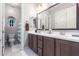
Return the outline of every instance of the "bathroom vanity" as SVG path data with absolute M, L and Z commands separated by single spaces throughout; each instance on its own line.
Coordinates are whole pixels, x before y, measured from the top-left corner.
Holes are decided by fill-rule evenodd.
M 66 35 L 60 35 L 65 33 L 57 34 L 55 33 L 53 34 L 50 32 L 54 30 L 64 30 L 62 31 L 67 30 L 79 30 L 79 4 L 77 3 L 63 3 L 61 4 L 56 4 L 43 11 L 39 13 L 38 13 L 37 17 L 38 15 L 37 28 L 37 32 L 28 32 L 28 39 L 29 43 L 28 44 L 31 49 L 37 54 L 40 56 L 79 56 L 79 37 L 70 36 Z M 45 33 L 40 33 L 40 31 L 38 30 L 44 31 L 48 30 L 50 33 L 51 34 Z M 51 31 L 49 31 L 50 29 Z M 43 27 L 45 28 L 42 28 Z
M 33 33 L 28 33 L 28 37 L 29 43 L 28 44 L 31 49 L 37 54 L 40 56 L 79 56 L 79 37 L 71 37 L 60 35 L 47 34 Z

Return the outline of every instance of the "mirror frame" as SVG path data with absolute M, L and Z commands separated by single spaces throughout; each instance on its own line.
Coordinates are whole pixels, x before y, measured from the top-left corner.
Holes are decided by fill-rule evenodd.
M 76 28 L 64 28 L 60 29 L 62 28 L 56 29 L 54 29 L 50 28 L 53 30 L 79 30 L 79 10 L 78 12 L 79 8 L 79 3 L 76 3 L 76 9 L 77 7 L 76 12 Z M 53 7 L 58 5 L 62 3 L 57 3 L 53 5 L 46 9 L 42 11 L 37 14 L 37 27 L 38 25 L 38 15 L 43 12 L 49 10 L 50 8 L 54 8 Z M 38 26 L 37 28 L 38 30 L 42 30 L 43 29 L 38 29 Z M 50 29 L 46 29 L 44 30 L 48 30 Z M 49 23 L 49 25 L 50 25 L 50 24 Z

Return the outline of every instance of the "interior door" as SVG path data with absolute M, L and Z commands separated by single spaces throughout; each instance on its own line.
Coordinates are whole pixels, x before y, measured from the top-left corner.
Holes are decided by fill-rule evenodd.
M 0 3 L 0 57 L 2 54 L 2 3 Z

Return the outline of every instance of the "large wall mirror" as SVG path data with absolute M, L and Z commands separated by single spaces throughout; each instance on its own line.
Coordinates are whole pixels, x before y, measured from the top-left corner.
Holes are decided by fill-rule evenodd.
M 53 29 L 58 30 L 67 29 L 71 30 L 69 29 L 78 29 L 79 28 L 78 23 L 79 19 L 78 21 L 79 17 L 78 18 L 79 13 L 78 10 L 79 10 L 78 6 L 79 4 L 75 3 L 61 3 L 63 4 L 59 3 L 57 4 L 53 6 L 52 6 L 44 11 L 38 14 L 38 29 L 42 29 L 43 24 L 44 26 L 44 28 L 47 29 Z
M 48 12 L 46 11 L 44 12 L 43 12 L 39 14 L 38 15 L 38 29 L 42 29 L 43 26 L 44 28 L 45 29 L 49 29 L 49 19 Z

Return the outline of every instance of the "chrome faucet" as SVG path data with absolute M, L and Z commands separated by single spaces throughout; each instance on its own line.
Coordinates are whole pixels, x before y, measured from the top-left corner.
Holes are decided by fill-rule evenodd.
M 52 30 L 50 28 L 49 30 L 49 34 L 51 34 Z

